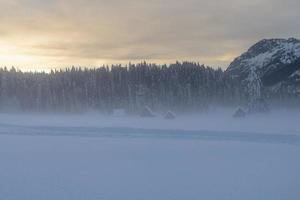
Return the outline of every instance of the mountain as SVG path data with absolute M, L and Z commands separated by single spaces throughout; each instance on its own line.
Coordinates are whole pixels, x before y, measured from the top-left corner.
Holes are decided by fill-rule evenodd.
M 230 76 L 239 78 L 244 79 L 249 75 L 251 71 L 255 71 L 258 75 L 262 82 L 263 86 L 275 86 L 279 84 L 293 84 L 300 85 L 300 40 L 293 38 L 287 39 L 265 39 L 260 41 L 251 47 L 250 46 L 249 50 L 238 57 L 231 63 L 226 71 Z

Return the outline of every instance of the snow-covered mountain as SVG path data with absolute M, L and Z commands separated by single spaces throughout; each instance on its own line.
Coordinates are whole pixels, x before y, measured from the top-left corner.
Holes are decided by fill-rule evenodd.
M 238 77 L 244 79 L 248 76 L 251 70 L 256 72 L 260 78 L 264 86 L 274 86 L 283 83 L 288 84 L 300 83 L 300 40 L 293 38 L 288 39 L 265 39 L 260 41 L 251 47 L 249 50 L 238 57 L 231 63 L 226 71 L 233 77 Z

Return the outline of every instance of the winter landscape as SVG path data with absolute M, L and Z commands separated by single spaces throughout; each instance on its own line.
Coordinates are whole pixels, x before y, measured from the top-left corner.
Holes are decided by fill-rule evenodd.
M 0 199 L 142 199 L 196 199 L 203 197 L 210 199 L 298 199 L 300 179 L 299 173 L 300 163 L 299 155 L 300 151 L 299 116 L 298 112 L 293 114 L 283 111 L 267 115 L 254 114 L 247 119 L 235 119 L 227 116 L 232 114 L 227 110 L 214 114 L 210 114 L 178 117 L 171 121 L 161 117 L 153 118 L 101 116 L 93 114 L 72 116 L 42 115 L 25 115 L 5 114 L 0 116 L 1 121 L 0 138 L 0 155 L 1 159 L 0 172 Z
M 295 200 L 300 198 L 300 48 L 298 23 L 300 3 L 292 0 L 229 1 L 223 2 L 200 0 L 131 1 L 127 0 L 98 1 L 22 0 L 0 1 L 0 200 L 186 200 Z

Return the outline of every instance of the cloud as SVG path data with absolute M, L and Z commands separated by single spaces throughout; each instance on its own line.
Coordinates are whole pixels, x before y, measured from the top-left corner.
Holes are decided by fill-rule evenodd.
M 300 27 L 296 25 L 300 15 L 298 11 L 300 2 L 296 0 L 228 0 L 224 1 L 190 0 L 183 1 L 165 0 L 71 0 L 12 0 L 8 1 L 0 0 L 0 47 L 8 49 L 2 51 L 2 58 L 11 55 L 33 58 L 15 62 L 11 60 L 0 59 L 0 63 L 7 65 L 13 65 L 17 63 L 24 66 L 35 65 L 51 66 L 55 65 L 59 67 L 76 64 L 81 65 L 92 65 L 96 64 L 145 60 L 163 63 L 178 60 L 196 60 L 208 65 L 225 67 L 229 64 L 230 60 L 244 51 L 251 45 L 262 38 L 283 37 L 300 37 Z

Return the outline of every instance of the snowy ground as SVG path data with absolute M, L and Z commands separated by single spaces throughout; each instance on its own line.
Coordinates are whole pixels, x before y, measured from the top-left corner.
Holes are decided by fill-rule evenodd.
M 300 134 L 299 115 L 295 113 L 280 113 L 266 115 L 251 116 L 242 120 L 234 120 L 225 113 L 194 116 L 180 116 L 174 121 L 168 121 L 161 118 L 149 119 L 113 117 L 106 117 L 94 115 L 77 116 L 35 115 L 0 115 L 0 200 L 51 200 L 56 199 L 71 200 L 97 200 L 102 199 L 121 200 L 180 200 L 185 199 L 194 200 L 203 199 L 210 200 L 219 199 L 248 200 L 259 199 L 263 200 L 300 199 L 300 156 Z

